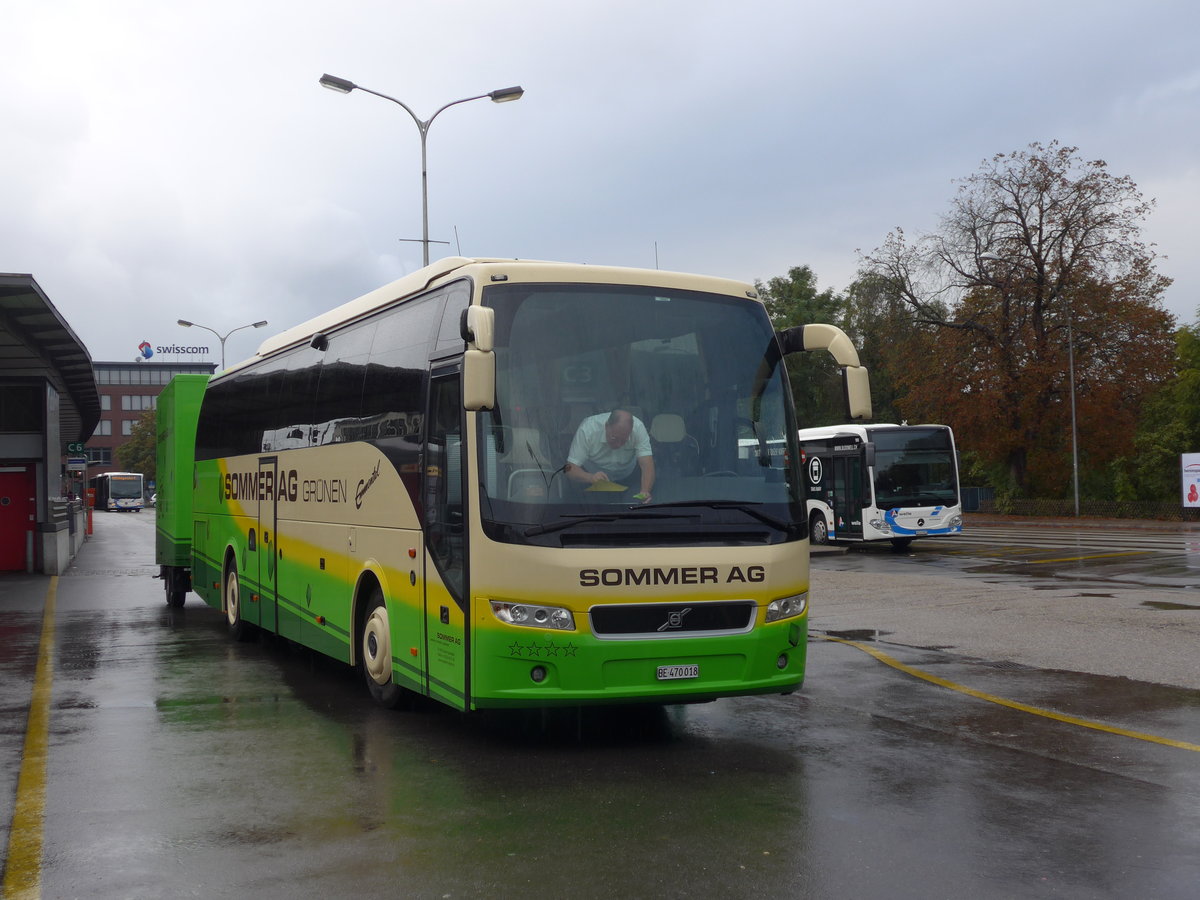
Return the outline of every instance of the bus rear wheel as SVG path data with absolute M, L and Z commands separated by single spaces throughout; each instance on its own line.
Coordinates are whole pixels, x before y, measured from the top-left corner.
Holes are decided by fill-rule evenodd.
M 818 545 L 825 545 L 829 543 L 829 535 L 827 525 L 823 514 L 819 512 L 814 512 L 810 519 L 810 543 Z
M 393 709 L 406 705 L 409 693 L 393 681 L 390 621 L 382 591 L 377 585 L 369 595 L 366 615 L 360 636 L 360 663 L 369 693 L 378 704 L 386 708 Z
M 236 641 L 243 642 L 250 640 L 253 636 L 253 626 L 246 622 L 242 616 L 240 593 L 240 584 L 236 562 L 231 559 L 226 567 L 223 583 L 223 592 L 227 619 L 230 634 Z

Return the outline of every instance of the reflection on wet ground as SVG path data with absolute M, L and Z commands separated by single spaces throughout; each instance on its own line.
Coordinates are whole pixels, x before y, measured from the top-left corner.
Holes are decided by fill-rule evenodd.
M 894 571 L 908 567 L 929 568 L 961 572 L 973 577 L 998 579 L 997 583 L 1030 582 L 1033 590 L 1073 589 L 1098 589 L 1108 585 L 1200 590 L 1200 559 L 1180 550 L 1136 551 L 1131 554 L 1101 553 L 1083 549 L 1064 554 L 1064 548 L 996 545 L 979 539 L 964 538 L 960 540 L 916 542 L 901 554 L 879 545 L 852 545 L 844 556 L 822 556 L 817 559 L 822 567 L 863 570 Z
M 429 705 L 402 714 L 374 707 L 353 670 L 279 640 L 232 643 L 219 613 L 191 599 L 181 611 L 165 607 L 160 583 L 115 574 L 62 580 L 59 601 L 59 670 L 54 687 L 42 894 L 47 897 L 230 896 L 297 898 L 340 896 L 487 897 L 533 894 L 580 897 L 1121 897 L 1192 898 L 1200 878 L 1200 754 L 1039 717 L 946 689 L 880 663 L 857 648 L 812 635 L 808 682 L 788 697 L 752 697 L 688 706 L 460 714 Z M 905 665 L 989 694 L 1129 729 L 1200 743 L 1200 693 L 898 644 L 889 629 L 849 628 L 826 634 L 881 649 Z M 23 709 L 0 707 L 5 771 L 18 756 Z M 1 672 L 23 678 L 19 663 L 0 662 Z

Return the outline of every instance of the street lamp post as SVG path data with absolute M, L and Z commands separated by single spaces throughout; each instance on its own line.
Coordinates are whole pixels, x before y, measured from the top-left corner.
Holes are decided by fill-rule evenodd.
M 1068 300 L 1068 352 L 1072 446 L 1074 509 L 1076 519 L 1080 516 L 1078 453 L 1075 376 L 1073 336 L 1073 302 Z
M 429 265 L 429 243 L 427 172 L 427 133 L 432 123 L 440 113 L 451 106 L 486 98 L 498 103 L 520 100 L 524 90 L 519 86 L 494 90 L 490 92 L 453 101 L 444 105 L 426 120 L 421 120 L 409 106 L 397 98 L 360 86 L 348 80 L 324 73 L 318 81 L 322 86 L 340 93 L 348 93 L 357 89 L 393 102 L 400 106 L 411 116 L 419 131 L 421 147 L 422 216 L 423 226 L 422 238 L 423 252 L 423 265 Z
M 1074 512 L 1076 519 L 1080 516 L 1079 475 L 1078 460 L 1078 436 L 1076 406 L 1076 395 L 1073 336 L 1073 304 L 1068 300 L 1068 369 L 1071 427 L 1072 465 Z M 1007 262 L 1012 265 L 1022 265 L 1022 263 L 1010 260 L 991 252 L 986 252 L 979 255 L 980 260 Z
M 224 370 L 225 366 L 225 343 L 228 337 L 237 331 L 249 328 L 260 328 L 265 326 L 269 323 L 265 320 L 236 327 L 223 335 L 209 327 L 183 319 L 179 319 L 177 324 L 183 327 L 198 327 L 211 332 L 217 337 L 220 343 L 221 351 L 221 369 Z

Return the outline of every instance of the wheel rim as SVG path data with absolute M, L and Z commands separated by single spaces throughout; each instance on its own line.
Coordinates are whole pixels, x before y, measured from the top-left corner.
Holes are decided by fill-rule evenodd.
M 381 686 L 391 683 L 391 662 L 389 622 L 386 607 L 381 604 L 372 610 L 364 627 L 362 649 L 364 669 L 373 682 Z
M 811 527 L 811 537 L 813 542 L 820 544 L 826 543 L 827 539 L 827 532 L 824 520 L 817 517 L 813 519 Z
M 236 569 L 232 569 L 227 573 L 225 591 L 227 615 L 228 621 L 231 626 L 236 625 L 240 616 L 240 592 Z

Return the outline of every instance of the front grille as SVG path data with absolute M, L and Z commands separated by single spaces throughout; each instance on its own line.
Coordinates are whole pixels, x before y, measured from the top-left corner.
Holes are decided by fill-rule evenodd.
M 589 612 L 592 630 L 597 638 L 614 639 L 711 636 L 746 632 L 753 628 L 755 605 L 751 600 L 729 601 L 687 603 L 619 604 L 593 606 Z

